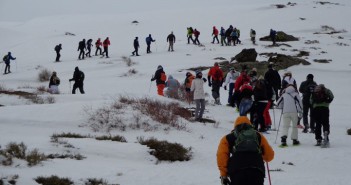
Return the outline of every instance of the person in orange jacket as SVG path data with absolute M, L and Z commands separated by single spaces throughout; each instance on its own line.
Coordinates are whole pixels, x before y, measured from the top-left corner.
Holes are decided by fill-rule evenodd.
M 213 67 L 209 70 L 208 77 L 208 83 L 211 88 L 212 85 L 212 95 L 215 100 L 215 104 L 220 105 L 221 105 L 220 100 L 220 88 L 222 85 L 224 76 L 223 75 L 223 71 L 219 68 L 219 64 L 216 62 L 215 62 Z
M 158 95 L 163 96 L 164 96 L 164 91 L 165 85 L 167 78 L 167 77 L 164 71 L 162 66 L 160 65 L 159 65 L 156 70 L 155 74 L 151 80 L 151 81 L 155 81 L 156 80 L 157 89 Z
M 236 141 L 240 136 L 240 132 L 235 130 L 241 130 L 247 128 L 252 127 L 250 120 L 245 116 L 239 116 L 236 120 L 234 126 L 234 130 L 229 134 L 223 137 L 220 141 L 217 152 L 217 163 L 220 173 L 221 185 L 241 185 L 245 184 L 256 185 L 263 185 L 264 183 L 265 171 L 264 162 L 270 162 L 274 157 L 274 152 L 272 148 L 269 144 L 267 140 L 260 132 L 254 131 L 257 135 L 257 141 L 258 139 L 257 147 L 249 147 L 251 146 L 243 147 L 236 143 Z M 257 150 L 256 151 L 248 150 L 248 148 Z
M 104 57 L 106 53 L 106 58 L 109 58 L 108 53 L 108 48 L 110 44 L 110 41 L 108 36 L 103 42 L 103 46 L 104 50 L 102 54 Z

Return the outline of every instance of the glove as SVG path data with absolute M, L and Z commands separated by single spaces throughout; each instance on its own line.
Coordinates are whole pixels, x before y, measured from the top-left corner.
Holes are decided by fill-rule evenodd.
M 221 185 L 230 185 L 230 180 L 227 178 L 229 177 L 223 176 L 220 177 L 221 181 Z
M 71 80 L 73 79 L 69 79 L 69 82 L 73 81 Z
M 204 80 L 202 81 L 207 82 L 207 79 L 205 78 L 202 79 Z
M 212 84 L 209 80 L 208 84 L 210 88 L 212 85 Z
M 151 81 L 154 81 L 155 79 L 156 78 L 152 78 Z
M 228 87 L 224 86 L 224 90 L 227 90 L 227 88 Z

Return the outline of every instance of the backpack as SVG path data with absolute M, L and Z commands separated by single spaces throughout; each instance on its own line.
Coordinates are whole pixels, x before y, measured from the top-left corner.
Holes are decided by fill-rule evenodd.
M 167 79 L 167 77 L 165 73 L 164 72 L 162 73 L 161 74 L 160 80 L 165 82 Z
M 254 30 L 252 30 L 252 34 L 255 35 L 256 35 L 256 31 Z
M 231 151 L 233 154 L 239 152 L 250 152 L 257 153 L 261 154 L 262 152 L 260 145 L 260 141 L 261 139 L 259 133 L 258 135 L 256 131 L 253 126 L 254 125 L 248 124 L 242 124 L 237 126 L 233 132 L 234 135 L 236 139 L 232 148 Z
M 59 49 L 59 45 L 56 45 L 54 49 L 56 51 L 60 50 Z
M 3 57 L 3 61 L 6 62 L 8 58 L 8 55 L 6 55 Z

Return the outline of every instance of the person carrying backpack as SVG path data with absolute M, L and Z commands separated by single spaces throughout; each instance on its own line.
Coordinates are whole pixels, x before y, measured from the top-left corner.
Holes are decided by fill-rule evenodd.
M 186 95 L 186 99 L 189 104 L 190 106 L 190 104 L 193 100 L 193 94 L 191 90 L 192 81 L 196 78 L 195 77 L 191 72 L 187 72 L 186 75 L 186 79 L 184 81 L 185 91 Z
M 133 50 L 132 55 L 133 57 L 136 53 L 136 56 L 139 56 L 138 51 L 139 47 L 140 47 L 138 39 L 138 37 L 135 37 L 133 44 L 134 48 L 134 52 Z
M 268 103 L 268 102 L 272 97 L 272 92 L 271 88 L 268 84 L 264 79 L 258 79 L 256 83 L 255 87 L 253 87 L 253 95 L 254 101 L 251 113 L 251 119 L 254 124 L 256 130 L 260 132 L 265 132 L 267 131 L 266 122 L 264 118 L 264 111 Z M 259 125 L 261 127 L 258 129 Z
M 309 132 L 308 131 L 308 128 L 310 128 L 310 133 L 314 133 L 315 129 L 315 124 L 314 117 L 312 114 L 312 105 L 310 101 L 311 96 L 317 84 L 313 79 L 314 78 L 313 74 L 308 74 L 305 81 L 302 82 L 299 88 L 299 92 L 302 93 L 303 113 L 303 123 L 305 127 L 303 131 L 305 133 Z M 310 112 L 310 121 L 308 124 L 308 112 Z
M 199 38 L 200 32 L 196 29 L 194 29 L 194 36 L 195 38 L 194 42 L 195 46 L 196 44 L 200 45 L 201 44 L 198 38 Z
M 190 44 L 190 39 L 194 45 L 195 44 L 194 40 L 192 36 L 194 32 L 192 27 L 188 27 L 187 30 L 187 31 L 188 44 Z
M 269 63 L 268 65 L 268 69 L 265 74 L 264 77 L 265 80 L 273 87 L 276 97 L 275 101 L 276 100 L 278 100 L 279 96 L 278 97 L 278 93 L 281 88 L 281 79 L 280 75 L 277 70 L 276 71 L 273 67 L 273 63 Z
M 59 62 L 60 57 L 61 55 L 60 54 L 60 50 L 62 50 L 62 44 L 58 44 L 60 45 L 56 45 L 54 49 L 55 49 L 56 53 L 56 57 L 55 61 L 58 62 Z
M 197 72 L 196 70 L 196 77 L 193 81 L 192 79 L 191 89 L 191 93 L 192 91 L 194 95 L 194 100 L 196 104 L 195 115 L 195 120 L 198 121 L 202 121 L 203 114 L 205 109 L 205 96 L 204 87 L 203 87 L 207 80 L 204 77 L 203 79 L 202 73 L 199 69 Z
M 74 70 L 73 78 L 69 80 L 69 82 L 74 81 L 75 81 L 74 86 L 73 84 L 72 94 L 75 94 L 76 89 L 78 88 L 81 94 L 85 94 L 83 86 L 84 85 L 83 82 L 85 78 L 84 72 L 80 71 L 78 67 L 75 67 L 75 72 Z
M 250 31 L 250 37 L 253 44 L 256 45 L 255 41 L 256 42 L 255 38 L 256 36 L 256 31 L 252 29 Z
M 16 57 L 12 57 L 11 52 L 7 52 L 9 53 L 3 57 L 3 61 L 4 61 L 6 66 L 5 67 L 4 75 L 5 74 L 11 73 L 10 68 L 10 60 L 16 60 Z
M 86 47 L 85 39 L 83 39 L 83 40 L 79 42 L 78 49 L 77 51 L 80 51 L 78 59 L 80 59 L 78 60 L 84 59 L 85 55 L 85 51 Z
M 178 80 L 173 78 L 173 76 L 171 75 L 169 75 L 168 79 L 165 84 L 165 87 L 167 87 L 167 89 L 166 93 L 168 97 L 176 99 L 179 99 L 179 95 L 178 93 L 180 86 L 180 84 Z
M 164 92 L 163 91 L 165 87 L 165 83 L 167 79 L 167 77 L 164 71 L 162 66 L 160 65 L 159 65 L 156 70 L 155 74 L 151 80 L 151 81 L 155 81 L 156 80 L 157 89 L 158 95 L 163 96 L 164 96 Z
M 273 160 L 274 156 L 274 152 L 267 140 L 262 134 L 255 131 L 249 119 L 245 116 L 239 116 L 234 123 L 234 130 L 229 134 L 223 137 L 220 141 L 217 152 L 217 163 L 220 174 L 221 185 L 264 185 L 265 169 L 264 162 L 269 162 Z
M 222 27 L 221 28 L 220 32 L 221 40 L 221 46 L 224 46 L 224 44 L 227 45 L 225 32 L 227 31 Z
M 174 50 L 174 48 L 173 47 L 176 40 L 176 38 L 174 34 L 173 35 L 173 31 L 172 30 L 171 35 L 170 33 L 167 37 L 167 42 L 169 42 L 169 46 L 168 51 L 169 51 L 173 52 Z
M 227 86 L 229 83 L 229 87 L 228 92 L 229 92 L 228 97 L 228 104 L 226 105 L 234 107 L 235 98 L 237 98 L 234 95 L 234 88 L 236 80 L 240 75 L 241 74 L 237 71 L 236 71 L 234 67 L 231 67 L 229 71 L 226 76 L 224 84 L 224 90 L 227 90 Z
M 270 30 L 270 36 L 273 46 L 276 45 L 276 40 L 277 32 L 275 30 L 271 29 Z
M 104 50 L 102 54 L 104 57 L 106 53 L 106 58 L 109 58 L 108 52 L 108 48 L 110 44 L 110 41 L 108 36 L 103 42 L 103 46 Z
M 98 55 L 102 55 L 102 48 L 101 50 L 102 43 L 100 38 L 98 38 L 98 39 L 95 43 L 96 49 L 95 56 L 97 56 L 98 50 L 100 54 Z
M 215 40 L 217 40 L 217 44 L 219 44 L 219 41 L 218 36 L 219 32 L 217 28 L 214 26 L 213 27 L 213 33 L 212 31 L 213 41 L 210 43 L 214 44 Z
M 220 105 L 221 105 L 220 98 L 220 87 L 222 86 L 223 80 L 223 71 L 219 68 L 219 64 L 216 62 L 215 62 L 213 67 L 209 70 L 208 77 L 209 88 L 210 87 L 212 86 L 212 96 L 215 100 L 215 104 Z
M 51 78 L 50 76 L 49 87 L 49 92 L 52 94 L 59 94 L 59 90 L 58 87 L 60 83 L 60 79 L 57 77 L 57 73 L 54 71 L 52 74 Z
M 147 51 L 147 53 L 151 53 L 150 46 L 151 46 L 151 42 L 155 42 L 156 40 L 153 39 L 151 35 L 150 33 L 148 37 L 146 37 Z
M 90 39 L 87 41 L 87 46 L 86 47 L 88 51 L 87 50 L 86 57 L 91 57 L 91 47 L 92 45 L 93 47 L 92 42 L 94 40 Z

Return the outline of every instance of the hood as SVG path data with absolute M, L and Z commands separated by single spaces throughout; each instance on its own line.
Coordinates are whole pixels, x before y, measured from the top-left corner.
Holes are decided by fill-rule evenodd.
M 168 79 L 171 80 L 173 79 L 173 76 L 171 75 L 169 75 Z
M 293 86 L 288 86 L 285 90 L 285 92 L 290 94 L 297 91 L 296 90 Z
M 251 123 L 247 116 L 240 116 L 235 120 L 234 127 L 235 127 L 242 124 L 251 124 Z

